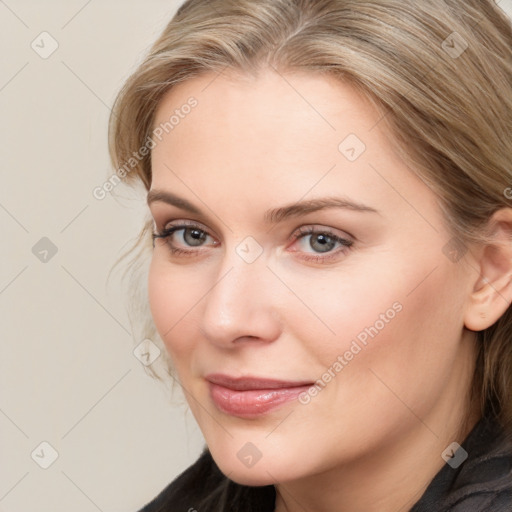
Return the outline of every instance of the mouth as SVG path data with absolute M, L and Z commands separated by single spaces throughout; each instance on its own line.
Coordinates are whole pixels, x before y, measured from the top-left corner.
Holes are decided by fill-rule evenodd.
M 245 418 L 255 418 L 294 400 L 302 393 L 308 390 L 315 383 L 308 381 L 286 381 L 254 377 L 246 377 L 236 378 L 220 374 L 213 374 L 206 376 L 212 401 L 221 412 L 234 416 Z

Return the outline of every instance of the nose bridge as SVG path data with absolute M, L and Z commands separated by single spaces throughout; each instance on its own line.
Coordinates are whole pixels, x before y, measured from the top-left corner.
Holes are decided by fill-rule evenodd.
M 263 278 L 263 274 L 268 271 L 261 256 L 253 260 L 244 258 L 244 254 L 241 250 L 245 246 L 240 245 L 227 249 L 222 265 L 219 267 L 218 278 L 207 299 L 209 308 L 226 316 L 230 316 L 243 313 L 247 317 L 251 306 L 254 308 L 258 306 Z
M 257 300 L 264 277 L 268 272 L 262 246 L 251 237 L 247 237 L 234 245 L 227 246 L 224 254 L 222 263 L 219 268 L 217 285 L 215 286 L 216 290 L 215 297 L 223 302 L 229 303 L 232 299 L 237 303 L 241 305 L 245 300 L 248 293 L 252 294 L 253 299 Z
M 204 298 L 204 309 L 202 317 L 202 331 L 212 341 L 219 343 L 229 343 L 242 337 L 259 338 L 269 340 L 277 335 L 278 327 L 277 320 L 268 287 L 269 273 L 262 249 L 259 250 L 251 240 L 244 240 L 236 246 L 227 248 L 217 272 L 215 283 Z

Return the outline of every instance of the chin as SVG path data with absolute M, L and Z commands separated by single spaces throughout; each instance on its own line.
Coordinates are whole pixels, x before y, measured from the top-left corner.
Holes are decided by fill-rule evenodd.
M 270 485 L 290 479 L 290 470 L 279 464 L 275 464 L 276 461 L 272 458 L 266 458 L 263 456 L 251 466 L 247 467 L 239 459 L 236 455 L 233 457 L 218 456 L 211 450 L 212 455 L 217 465 L 223 474 L 235 482 L 241 485 L 252 486 L 263 486 Z
M 229 478 L 238 484 L 248 486 L 262 486 L 271 485 L 275 484 L 278 479 L 274 478 L 267 473 L 260 471 L 254 474 L 250 469 L 243 472 L 239 471 L 233 472 L 229 475 Z

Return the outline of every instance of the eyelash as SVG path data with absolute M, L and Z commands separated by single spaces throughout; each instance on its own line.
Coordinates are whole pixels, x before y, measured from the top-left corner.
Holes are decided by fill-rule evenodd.
M 328 229 L 320 229 L 310 226 L 299 228 L 293 236 L 293 243 L 311 234 L 320 234 L 327 235 L 333 241 L 343 247 L 337 250 L 326 252 L 324 257 L 321 252 L 314 256 L 300 256 L 304 260 L 322 263 L 328 262 L 337 257 L 342 253 L 348 252 L 351 248 L 354 242 L 340 237 Z M 153 247 L 155 247 L 155 239 L 167 239 L 176 232 L 185 229 L 195 229 L 209 236 L 208 232 L 196 224 L 181 224 L 165 228 L 160 232 L 152 233 Z M 168 240 L 165 241 L 172 255 L 190 257 L 197 255 L 198 250 L 189 250 L 176 247 Z M 291 251 L 295 253 L 300 251 Z

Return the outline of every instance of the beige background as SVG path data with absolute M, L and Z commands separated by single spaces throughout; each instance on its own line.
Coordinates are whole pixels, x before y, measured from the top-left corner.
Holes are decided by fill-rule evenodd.
M 106 142 L 108 114 L 117 90 L 181 3 L 176 0 L 45 0 L 0 0 L 0 35 L 3 49 L 0 76 L 1 139 L 0 242 L 0 512 L 77 512 L 112 511 L 135 512 L 197 458 L 204 442 L 192 417 L 164 387 L 151 379 L 132 351 L 139 341 L 132 338 L 118 271 L 106 282 L 111 265 L 137 235 L 146 211 L 142 195 L 123 190 L 116 200 L 110 195 L 100 202 L 91 194 L 110 174 Z M 512 0 L 501 0 L 500 5 L 512 15 Z M 59 456 L 46 470 L 40 466 L 52 462 L 52 446 Z M 57 250 L 54 255 L 46 242 L 38 242 L 46 236 Z M 52 44 L 59 47 L 47 59 L 39 56 L 52 49 Z

